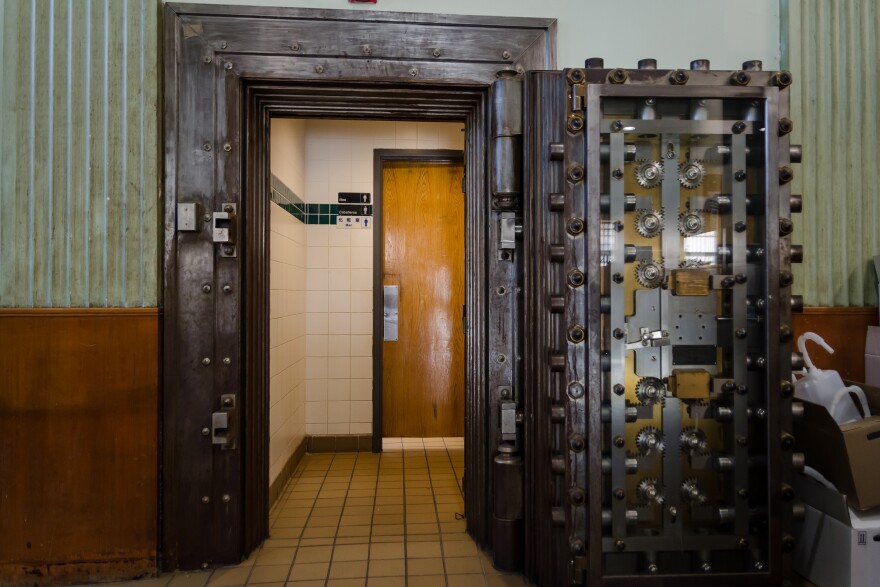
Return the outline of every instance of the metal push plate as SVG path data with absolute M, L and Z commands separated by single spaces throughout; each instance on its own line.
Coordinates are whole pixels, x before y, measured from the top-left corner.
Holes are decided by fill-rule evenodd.
M 398 341 L 398 313 L 399 285 L 383 286 L 384 294 L 384 341 Z

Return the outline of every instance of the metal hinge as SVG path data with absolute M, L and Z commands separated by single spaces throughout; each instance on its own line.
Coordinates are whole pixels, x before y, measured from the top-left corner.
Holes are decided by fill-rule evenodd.
M 578 111 L 585 110 L 586 104 L 586 84 L 573 84 L 571 87 L 572 95 L 571 93 L 572 103 L 572 111 Z

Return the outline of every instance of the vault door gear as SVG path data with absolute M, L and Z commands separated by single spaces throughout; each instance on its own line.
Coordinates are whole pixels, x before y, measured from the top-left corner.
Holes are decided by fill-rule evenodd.
M 526 573 L 540 585 L 704 584 L 708 577 L 718 585 L 778 585 L 789 575 L 792 520 L 798 511 L 789 482 L 800 456 L 793 453 L 791 384 L 791 307 L 801 303 L 790 295 L 792 250 L 790 243 L 792 202 L 789 186 L 801 149 L 789 146 L 788 72 L 762 72 L 758 62 L 747 62 L 741 71 L 709 71 L 707 61 L 693 61 L 690 70 L 659 70 L 647 59 L 638 70 L 605 69 L 599 60 L 588 60 L 586 69 L 527 73 L 525 107 L 525 195 L 522 203 L 524 266 L 523 379 L 513 397 L 521 398 L 526 484 Z M 506 490 L 496 484 L 496 499 Z

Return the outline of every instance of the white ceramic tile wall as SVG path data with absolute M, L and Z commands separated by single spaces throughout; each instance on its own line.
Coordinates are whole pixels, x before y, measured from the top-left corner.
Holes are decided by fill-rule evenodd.
M 308 225 L 307 229 L 306 310 L 306 434 L 368 434 L 372 432 L 372 344 L 373 234 L 371 229 L 339 229 L 334 226 Z M 437 123 L 310 120 L 305 123 L 305 200 L 309 203 L 336 203 L 339 191 L 373 192 L 373 150 L 385 148 L 408 149 L 464 149 L 463 125 L 459 123 Z
M 269 449 L 270 483 L 275 481 L 289 458 L 302 442 L 305 436 L 306 314 L 306 226 L 273 202 L 270 207 L 270 355 L 269 359 L 270 381 Z M 271 135 L 271 169 L 273 174 L 280 179 L 301 198 L 304 187 L 304 120 L 272 120 Z

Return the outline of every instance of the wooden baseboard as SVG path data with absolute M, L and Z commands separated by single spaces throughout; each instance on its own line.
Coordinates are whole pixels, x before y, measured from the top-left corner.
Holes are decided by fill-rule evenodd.
M 269 493 L 269 509 L 272 507 L 280 496 L 296 469 L 296 468 L 306 453 L 307 446 L 307 442 L 304 437 L 296 449 L 290 456 L 276 479 L 270 484 Z
M 152 575 L 157 572 L 158 519 L 158 479 L 160 338 L 161 316 L 159 309 L 1 309 L 0 319 L 0 371 L 4 380 L 0 401 L 0 477 L 4 504 L 0 516 L 0 585 L 40 585 L 119 580 Z
M 793 315 L 792 326 L 795 338 L 806 332 L 816 332 L 836 351 L 833 355 L 826 352 L 817 345 L 810 345 L 809 350 L 811 359 L 817 367 L 824 369 L 836 369 L 844 379 L 863 382 L 865 377 L 864 361 L 865 343 L 868 326 L 880 325 L 877 307 L 806 307 L 803 313 Z

